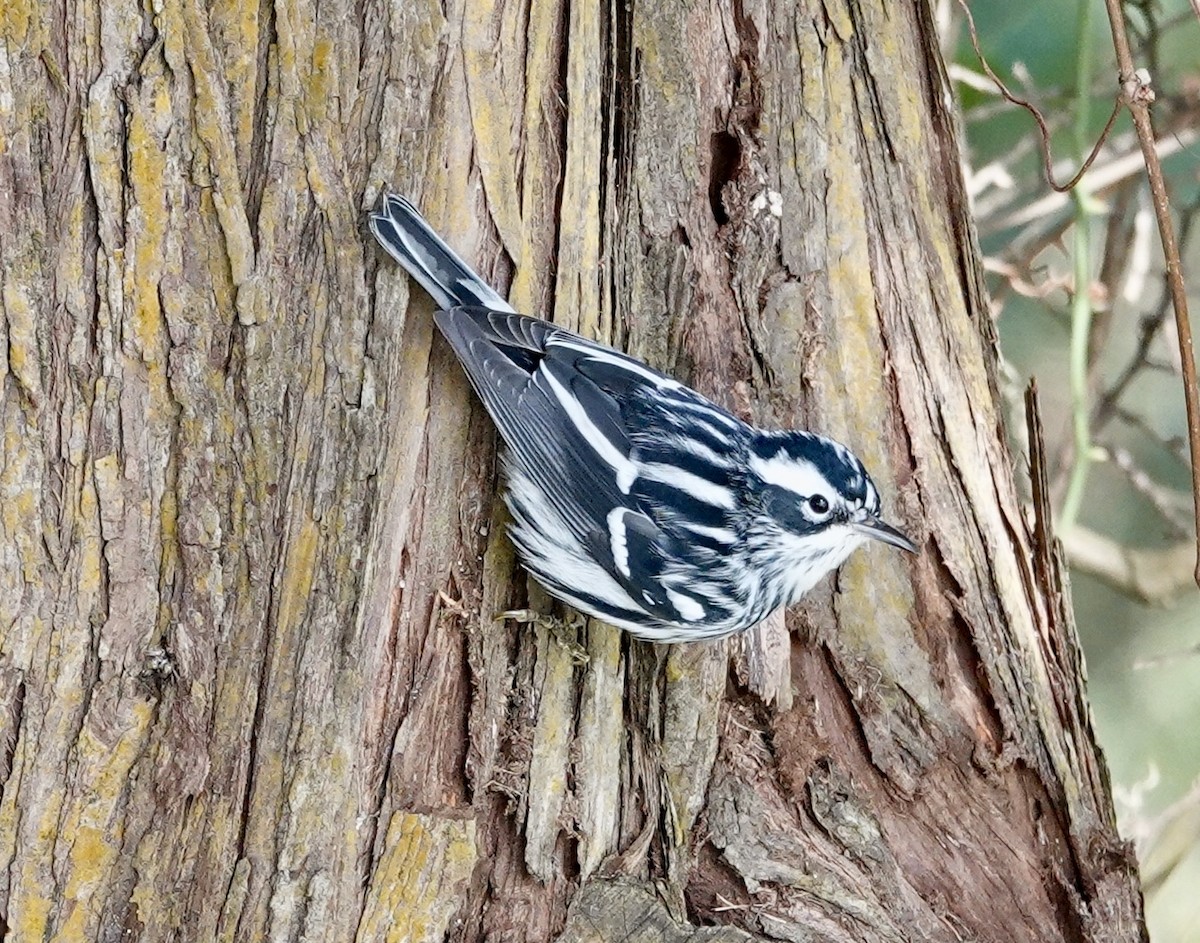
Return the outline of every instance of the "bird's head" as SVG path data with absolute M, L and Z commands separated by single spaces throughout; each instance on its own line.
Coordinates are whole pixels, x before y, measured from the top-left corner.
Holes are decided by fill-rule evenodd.
M 751 529 L 748 544 L 756 568 L 764 574 L 772 595 L 778 595 L 781 606 L 795 601 L 827 573 L 837 568 L 854 550 L 870 538 L 916 553 L 918 548 L 896 528 L 880 519 L 880 495 L 860 461 L 850 450 L 829 438 L 802 432 L 762 433 L 751 446 L 748 466 L 750 490 L 757 496 L 755 525 Z

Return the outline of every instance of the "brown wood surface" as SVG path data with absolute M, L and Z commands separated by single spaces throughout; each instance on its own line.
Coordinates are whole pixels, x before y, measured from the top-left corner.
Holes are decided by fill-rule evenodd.
M 9 940 L 613 941 L 774 939 L 796 941 L 1143 940 L 1135 862 L 1115 830 L 1106 772 L 1091 732 L 1079 654 L 1052 544 L 1036 538 L 1016 494 L 992 376 L 995 350 L 960 172 L 953 104 L 927 3 L 886 0 L 526 2 L 156 0 L 152 3 L 4 1 L 0 8 L 0 914 Z M 430 320 L 430 303 L 369 244 L 363 214 L 385 186 L 411 194 L 440 231 L 523 309 L 630 350 L 759 424 L 811 426 L 851 444 L 871 469 L 893 516 L 923 545 L 919 558 L 869 547 L 795 610 L 732 642 L 655 649 L 599 624 L 563 633 L 493 618 L 512 606 L 554 607 L 520 572 L 503 531 L 492 428 Z

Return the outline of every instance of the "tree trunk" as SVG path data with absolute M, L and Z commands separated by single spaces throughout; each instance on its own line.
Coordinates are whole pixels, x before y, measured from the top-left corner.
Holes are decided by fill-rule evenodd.
M 1016 495 L 992 375 L 994 345 L 959 167 L 953 106 L 927 3 L 632 0 L 615 4 L 308 1 L 245 6 L 236 0 L 72 3 L 17 0 L 0 10 L 0 260 L 3 270 L 0 533 L 0 909 L 10 940 L 722 940 L 887 941 L 1144 940 L 1135 862 L 1116 832 L 1104 765 L 1092 737 L 1077 648 L 1051 542 L 1035 540 Z M 634 352 L 756 423 L 814 427 L 852 445 L 873 472 L 893 516 L 923 543 L 919 558 L 867 548 L 796 609 L 731 642 L 654 648 L 594 622 L 573 638 L 493 617 L 512 606 L 554 607 L 516 566 L 497 492 L 494 431 L 431 320 L 429 302 L 368 243 L 363 213 L 385 186 L 411 194 L 446 237 L 525 310 Z

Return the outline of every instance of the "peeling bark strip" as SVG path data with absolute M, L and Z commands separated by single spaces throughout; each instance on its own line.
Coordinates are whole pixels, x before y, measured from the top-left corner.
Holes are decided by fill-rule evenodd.
M 1040 534 L 1037 553 L 1012 483 L 992 382 L 993 345 L 958 167 L 954 119 L 927 3 L 634 0 L 618 4 L 406 2 L 70 4 L 17 0 L 0 5 L 0 733 L 0 916 L 10 940 L 742 940 L 1143 940 L 1135 865 L 1116 834 L 1103 764 L 1092 738 L 1061 571 Z M 788 619 L 731 643 L 655 649 L 593 624 L 570 639 L 492 618 L 515 605 L 552 606 L 516 569 L 497 501 L 493 431 L 405 278 L 365 245 L 362 214 L 385 184 L 413 195 L 436 226 L 524 309 L 633 351 L 759 424 L 808 424 L 852 445 L 925 547 L 917 562 L 866 550 Z

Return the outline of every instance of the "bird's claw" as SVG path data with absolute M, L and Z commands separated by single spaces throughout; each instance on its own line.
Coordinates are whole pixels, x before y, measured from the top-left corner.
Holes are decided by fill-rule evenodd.
M 496 615 L 496 620 L 507 619 L 520 623 L 538 625 L 548 630 L 552 636 L 567 652 L 573 664 L 582 665 L 588 663 L 590 657 L 577 638 L 578 630 L 586 625 L 585 618 L 575 613 L 565 619 L 551 614 L 541 613 L 531 609 L 516 609 L 501 612 Z

